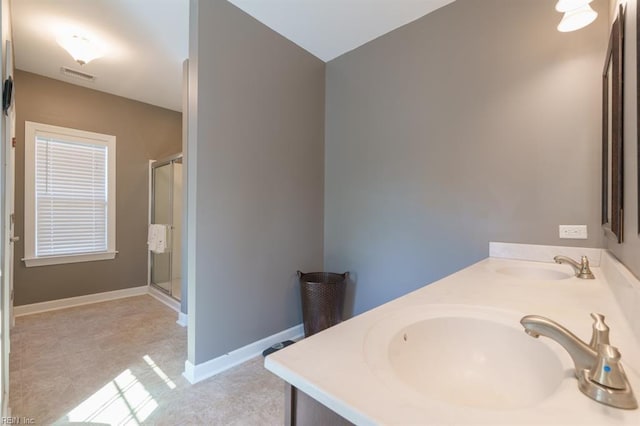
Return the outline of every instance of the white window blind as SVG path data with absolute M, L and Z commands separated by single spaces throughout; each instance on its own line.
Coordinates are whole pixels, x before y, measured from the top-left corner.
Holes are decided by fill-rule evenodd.
M 116 177 L 116 140 L 115 136 L 26 121 L 25 126 L 25 255 L 24 259 L 26 267 L 114 259 L 116 254 L 116 201 L 115 197 Z
M 59 140 L 36 136 L 36 257 L 102 252 L 107 251 L 107 204 L 108 200 L 107 173 L 107 147 L 102 145 L 92 145 Z

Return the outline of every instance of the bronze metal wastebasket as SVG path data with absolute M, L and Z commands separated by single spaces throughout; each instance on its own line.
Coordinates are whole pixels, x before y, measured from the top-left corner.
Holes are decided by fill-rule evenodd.
M 305 273 L 297 271 L 300 284 L 304 328 L 305 336 L 308 337 L 323 330 L 341 322 L 346 290 L 346 283 L 349 272 L 343 274 L 322 272 Z

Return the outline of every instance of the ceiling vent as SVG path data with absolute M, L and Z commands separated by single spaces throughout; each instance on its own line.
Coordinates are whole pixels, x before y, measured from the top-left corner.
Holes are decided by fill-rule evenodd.
M 61 66 L 61 73 L 66 76 L 90 82 L 94 82 L 96 80 L 96 76 L 69 68 L 63 66 L 62 68 Z

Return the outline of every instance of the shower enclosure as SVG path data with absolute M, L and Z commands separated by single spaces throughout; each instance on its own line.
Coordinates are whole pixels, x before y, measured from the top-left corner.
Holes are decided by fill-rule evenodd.
M 150 223 L 162 225 L 164 229 L 166 243 L 164 250 L 150 251 L 150 284 L 175 299 L 181 300 L 181 259 L 182 219 L 183 188 L 182 181 L 182 155 L 179 154 L 164 160 L 155 161 L 151 165 L 151 200 Z

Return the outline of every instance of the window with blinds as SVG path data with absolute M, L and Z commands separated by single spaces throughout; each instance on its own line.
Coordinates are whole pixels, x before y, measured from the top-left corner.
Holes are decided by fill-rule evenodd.
M 28 267 L 60 263 L 109 259 L 115 256 L 115 137 L 36 123 L 26 122 L 25 164 L 26 168 L 25 181 L 25 261 Z
M 107 251 L 107 220 L 107 146 L 89 145 L 36 136 L 36 256 L 44 256 L 100 252 Z

